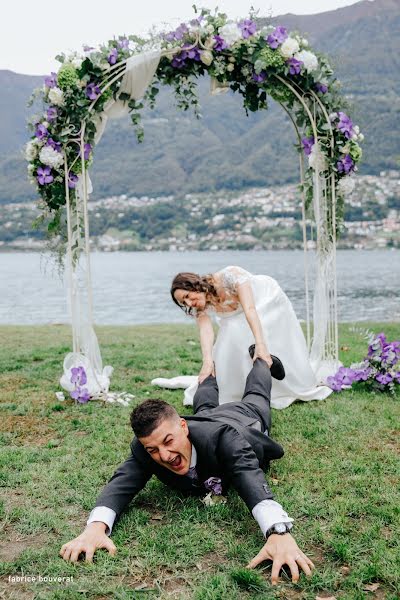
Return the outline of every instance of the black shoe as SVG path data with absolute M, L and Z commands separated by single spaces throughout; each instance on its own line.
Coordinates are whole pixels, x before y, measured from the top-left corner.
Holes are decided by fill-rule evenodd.
M 278 357 L 271 355 L 273 362 L 270 368 L 271 376 L 278 380 L 283 380 L 285 377 L 285 370 L 282 363 Z M 253 359 L 255 351 L 255 343 L 249 347 L 248 350 L 251 358 Z

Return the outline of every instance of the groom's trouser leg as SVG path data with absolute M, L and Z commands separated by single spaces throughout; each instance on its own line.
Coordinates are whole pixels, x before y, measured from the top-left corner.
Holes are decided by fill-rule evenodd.
M 271 428 L 271 411 L 270 407 L 271 387 L 272 383 L 270 370 L 266 362 L 261 359 L 256 359 L 248 376 L 247 375 L 245 390 L 242 399 L 242 401 L 246 406 L 256 417 L 260 421 L 263 432 L 270 432 Z
M 198 388 L 194 396 L 193 403 L 194 414 L 198 414 L 203 411 L 213 409 L 219 406 L 219 392 L 216 378 L 210 375 L 202 383 L 198 385 Z

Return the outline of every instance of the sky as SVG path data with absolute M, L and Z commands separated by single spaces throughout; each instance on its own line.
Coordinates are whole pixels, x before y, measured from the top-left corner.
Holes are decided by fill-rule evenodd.
M 86 44 L 95 46 L 121 34 L 145 34 L 153 25 L 164 28 L 175 27 L 181 22 L 193 18 L 193 0 L 110 0 L 42 0 L 38 3 L 31 0 L 12 0 L 3 5 L 0 27 L 0 68 L 26 74 L 45 74 L 58 69 L 59 64 L 54 58 L 58 53 L 73 50 L 81 51 L 82 45 Z M 251 6 L 260 10 L 259 16 L 276 16 L 287 13 L 302 14 L 315 14 L 354 4 L 354 0 L 267 0 L 198 0 L 197 7 L 218 8 L 233 18 L 247 16 Z

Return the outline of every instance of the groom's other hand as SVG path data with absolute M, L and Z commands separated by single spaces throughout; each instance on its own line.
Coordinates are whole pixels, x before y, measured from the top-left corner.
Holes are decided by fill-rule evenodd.
M 279 574 L 282 567 L 286 564 L 290 569 L 293 583 L 297 582 L 299 578 L 299 567 L 307 576 L 311 576 L 311 570 L 315 567 L 311 560 L 301 551 L 289 532 L 283 535 L 271 534 L 266 543 L 260 551 L 248 564 L 246 568 L 253 568 L 265 560 L 273 560 L 271 579 L 272 584 L 275 585 L 279 582 Z
M 60 555 L 64 560 L 72 562 L 77 562 L 80 554 L 84 553 L 86 557 L 86 562 L 92 562 L 95 551 L 102 548 L 106 549 L 110 554 L 114 556 L 116 552 L 116 548 L 113 542 L 106 534 L 107 524 L 100 522 L 93 522 L 88 525 L 81 535 L 63 545 L 60 551 Z

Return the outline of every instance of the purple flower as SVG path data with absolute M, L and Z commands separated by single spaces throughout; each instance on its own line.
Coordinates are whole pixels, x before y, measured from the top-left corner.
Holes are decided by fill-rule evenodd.
M 94 83 L 90 83 L 86 86 L 85 90 L 86 96 L 91 100 L 95 100 L 100 96 L 101 92 L 99 86 Z
M 85 370 L 83 367 L 74 367 L 76 368 L 71 368 L 71 377 L 70 379 L 71 383 L 81 385 L 85 385 L 87 382 L 87 378 Z
M 47 129 L 43 124 L 39 123 L 36 126 L 35 136 L 40 139 L 43 140 L 49 135 L 49 133 Z
M 325 84 L 318 82 L 317 83 L 316 81 L 315 86 L 316 91 L 322 94 L 324 94 L 328 92 L 328 86 Z
M 212 492 L 212 493 L 216 495 L 220 495 L 222 492 L 222 486 L 221 479 L 217 477 L 209 477 L 204 483 L 205 488 Z
M 327 385 L 334 391 L 337 392 L 342 391 L 342 386 L 340 382 L 333 376 L 329 376 L 326 381 L 327 381 Z
M 53 72 L 50 75 L 46 76 L 44 80 L 46 87 L 51 88 L 53 88 L 57 86 L 57 74 Z
M 227 43 L 223 38 L 222 36 L 218 35 L 214 35 L 214 43 L 213 50 L 216 52 L 220 52 L 228 48 L 228 44 Z
M 166 34 L 165 34 L 164 38 L 165 40 L 170 42 L 182 40 L 184 37 L 188 32 L 189 31 L 187 26 L 185 23 L 181 23 L 177 29 Z
M 300 74 L 302 65 L 305 64 L 301 61 L 293 57 L 286 61 L 286 63 L 289 67 L 289 71 L 290 75 L 296 75 Z
M 85 143 L 84 146 L 84 160 L 88 160 L 92 151 L 92 145 L 88 143 Z M 78 152 L 81 157 L 81 153 L 80 148 Z
M 391 375 L 388 373 L 380 373 L 376 375 L 375 379 L 380 383 L 384 385 L 391 382 L 393 379 L 392 375 Z
M 112 48 L 108 56 L 108 60 L 107 58 L 109 64 L 112 65 L 116 64 L 116 63 L 118 59 L 118 52 L 117 48 Z M 94 99 L 93 97 L 92 99 Z
M 398 381 L 396 382 L 400 384 L 400 371 L 398 371 L 394 376 L 394 380 Z
M 259 74 L 255 73 L 253 73 L 252 78 L 253 81 L 257 83 L 261 83 L 265 81 L 267 77 L 267 75 L 265 71 L 261 71 Z
M 58 112 L 56 108 L 54 107 L 49 107 L 46 112 L 46 117 L 49 122 L 53 121 L 57 118 L 58 114 Z
M 305 154 L 308 156 L 310 155 L 312 151 L 312 147 L 314 144 L 315 143 L 314 136 L 309 136 L 311 137 L 306 137 L 301 140 Z
M 44 185 L 52 182 L 54 178 L 51 174 L 51 169 L 48 165 L 44 167 L 39 167 L 37 170 L 37 180 L 40 185 Z
M 73 399 L 76 400 L 80 403 L 86 403 L 90 399 L 90 395 L 88 389 L 86 388 L 82 388 L 78 386 L 70 394 Z
M 256 23 L 249 19 L 246 19 L 238 23 L 238 27 L 241 29 L 242 35 L 243 38 L 246 39 L 253 35 L 256 31 Z
M 353 171 L 355 166 L 354 162 L 350 156 L 349 154 L 345 154 L 337 163 L 337 168 L 339 173 L 343 173 L 347 174 Z
M 350 118 L 343 112 L 339 112 L 338 114 L 339 118 L 339 122 L 337 123 L 337 127 L 344 135 L 347 139 L 351 138 L 354 132 L 353 128 L 353 124 Z
M 47 143 L 48 146 L 52 147 L 55 151 L 60 152 L 61 152 L 61 143 L 59 142 L 57 142 L 51 138 L 48 138 Z
M 68 182 L 68 186 L 70 189 L 74 189 L 79 179 L 79 178 L 76 174 L 72 173 L 69 174 Z
M 128 49 L 129 47 L 129 39 L 125 38 L 123 38 L 118 41 L 118 46 L 123 49 Z
M 285 27 L 281 26 L 277 26 L 271 34 L 269 34 L 267 38 L 265 38 L 270 48 L 275 49 L 279 46 L 287 39 L 288 35 L 287 30 Z

